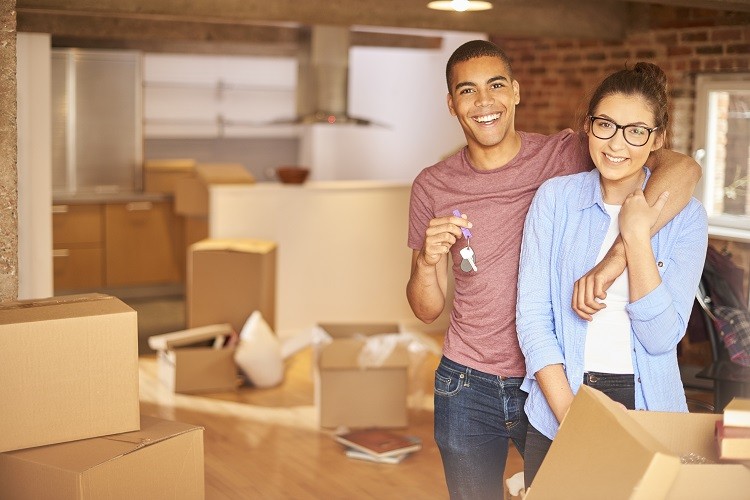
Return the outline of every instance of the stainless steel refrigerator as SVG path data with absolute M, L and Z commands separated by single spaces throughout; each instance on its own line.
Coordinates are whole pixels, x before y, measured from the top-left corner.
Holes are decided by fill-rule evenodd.
M 137 192 L 142 189 L 142 112 L 141 53 L 133 51 L 83 50 L 79 49 L 53 49 L 51 66 L 53 122 L 52 141 L 53 192 L 60 194 Z

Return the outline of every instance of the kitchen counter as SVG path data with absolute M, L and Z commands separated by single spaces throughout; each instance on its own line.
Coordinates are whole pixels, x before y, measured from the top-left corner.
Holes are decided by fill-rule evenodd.
M 364 180 L 338 180 L 336 181 L 308 181 L 302 184 L 286 184 L 279 182 L 259 182 L 251 185 L 254 191 L 263 190 L 291 190 L 298 189 L 321 191 L 346 191 L 388 189 L 400 189 L 411 186 L 411 182 L 384 181 Z
M 148 201 L 155 202 L 168 201 L 172 199 L 172 195 L 161 193 L 131 192 L 79 192 L 75 193 L 52 193 L 53 204 L 84 204 L 141 202 Z

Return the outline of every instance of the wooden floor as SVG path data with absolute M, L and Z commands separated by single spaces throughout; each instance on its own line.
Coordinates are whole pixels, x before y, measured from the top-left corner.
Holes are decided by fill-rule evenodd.
M 139 313 L 140 395 L 142 414 L 204 426 L 206 500 L 235 499 L 415 499 L 439 500 L 448 498 L 439 453 L 433 439 L 432 390 L 434 371 L 439 359 L 430 352 L 410 375 L 409 427 L 400 431 L 420 436 L 424 448 L 397 465 L 377 464 L 346 458 L 342 447 L 331 438 L 331 431 L 318 428 L 313 401 L 311 349 L 306 347 L 287 359 L 284 382 L 278 387 L 270 389 L 241 388 L 235 392 L 194 396 L 174 394 L 167 391 L 156 381 L 156 361 L 146 342 L 148 336 L 184 328 L 184 303 L 179 299 L 131 302 Z M 522 470 L 522 458 L 512 446 L 504 477 Z M 711 394 L 694 393 L 692 399 L 711 401 Z M 706 411 L 698 407 L 690 411 Z
M 194 396 L 170 394 L 156 381 L 156 360 L 150 353 L 140 357 L 140 375 L 141 409 L 143 414 L 204 426 L 206 498 L 210 500 L 229 499 L 424 499 L 438 500 L 448 498 L 439 453 L 433 439 L 432 376 L 439 359 L 430 353 L 410 375 L 410 396 L 409 427 L 398 431 L 420 436 L 424 447 L 397 465 L 378 464 L 347 458 L 341 445 L 332 439 L 331 431 L 318 428 L 313 403 L 313 387 L 311 373 L 311 349 L 306 347 L 287 359 L 285 380 L 281 386 L 270 389 L 241 388 L 236 392 Z M 505 477 L 522 470 L 522 460 L 512 447 Z

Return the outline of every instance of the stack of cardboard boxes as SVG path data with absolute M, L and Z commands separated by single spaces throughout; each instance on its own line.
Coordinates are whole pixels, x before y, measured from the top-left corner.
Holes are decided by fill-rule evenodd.
M 274 242 L 243 238 L 228 239 L 205 239 L 191 245 L 188 254 L 186 293 L 187 330 L 149 337 L 149 346 L 157 352 L 157 368 L 159 379 L 169 390 L 186 394 L 232 390 L 236 388 L 240 378 L 234 358 L 237 337 L 253 312 L 258 311 L 273 330 L 275 322 L 276 265 L 277 246 Z
M 201 427 L 144 416 L 139 413 L 137 331 L 136 312 L 116 298 L 100 293 L 29 301 L 0 303 L 0 398 L 3 402 L 0 423 L 0 498 L 110 499 L 121 498 L 199 499 L 204 497 L 203 431 Z

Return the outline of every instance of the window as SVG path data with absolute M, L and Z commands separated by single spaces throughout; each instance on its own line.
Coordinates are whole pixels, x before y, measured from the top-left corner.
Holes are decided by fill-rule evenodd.
M 703 166 L 703 176 L 696 194 L 703 203 L 708 213 L 710 226 L 718 228 L 711 233 L 721 233 L 721 228 L 746 230 L 750 236 L 750 74 L 699 75 L 696 82 L 696 116 L 694 157 Z

